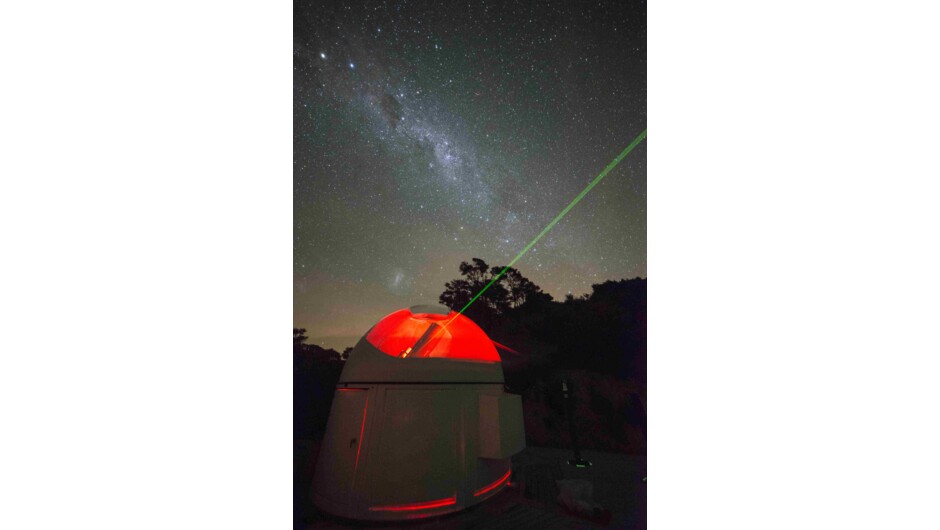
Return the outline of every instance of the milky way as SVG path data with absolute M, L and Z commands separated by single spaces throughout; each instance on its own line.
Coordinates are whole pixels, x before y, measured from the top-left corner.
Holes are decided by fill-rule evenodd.
M 492 265 L 506 265 L 578 192 L 646 126 L 646 31 L 644 2 L 602 2 L 580 7 L 573 2 L 507 2 L 477 3 L 353 2 L 331 5 L 295 2 L 294 55 L 294 326 L 305 327 L 316 342 L 339 348 L 349 345 L 380 317 L 403 306 L 436 302 L 445 282 L 459 276 L 458 263 L 478 256 Z M 554 297 L 590 292 L 592 283 L 646 275 L 646 150 L 642 144 L 515 266 Z

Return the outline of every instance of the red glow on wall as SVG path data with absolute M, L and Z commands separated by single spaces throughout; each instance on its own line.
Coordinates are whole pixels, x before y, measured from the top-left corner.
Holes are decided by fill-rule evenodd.
M 429 509 L 452 505 L 456 504 L 456 496 L 454 496 L 449 498 L 438 500 L 419 503 L 369 507 L 369 511 L 411 511 Z
M 502 483 L 507 481 L 511 473 L 511 469 L 499 479 L 493 483 L 485 487 L 478 490 L 474 493 L 474 496 L 480 496 L 485 494 L 493 490 L 501 485 Z
M 384 353 L 394 357 L 401 357 L 404 352 L 409 359 L 420 357 L 435 357 L 495 362 L 501 360 L 492 342 L 483 330 L 467 317 L 452 311 L 447 315 L 441 315 L 424 313 L 414 314 L 407 308 L 389 314 L 371 329 L 366 338 L 370 343 Z M 436 324 L 440 328 L 432 332 L 430 340 L 417 353 L 410 350 L 431 326 Z
M 361 391 L 365 391 L 368 389 L 362 388 L 340 388 L 342 389 L 337 389 L 337 391 L 341 392 L 345 392 L 354 391 L 352 392 Z

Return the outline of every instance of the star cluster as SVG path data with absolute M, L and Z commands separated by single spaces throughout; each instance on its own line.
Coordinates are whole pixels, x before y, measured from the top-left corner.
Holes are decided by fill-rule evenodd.
M 380 317 L 403 306 L 436 302 L 445 282 L 459 276 L 458 263 L 478 256 L 492 265 L 505 265 L 646 126 L 646 2 L 384 2 L 296 3 L 294 17 L 294 326 L 305 327 L 315 342 L 340 349 L 350 345 Z M 515 266 L 554 297 L 590 292 L 591 283 L 646 275 L 646 151 L 643 143 Z

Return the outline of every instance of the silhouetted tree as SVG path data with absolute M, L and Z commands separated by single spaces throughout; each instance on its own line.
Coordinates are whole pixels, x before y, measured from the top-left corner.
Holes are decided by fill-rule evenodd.
M 468 303 L 474 294 L 472 291 L 473 286 L 469 281 L 461 279 L 456 279 L 445 283 L 445 291 L 439 297 L 440 303 L 456 311 L 458 311 Z
M 506 271 L 500 278 L 499 282 L 503 287 L 506 292 L 505 303 L 509 308 L 517 308 L 523 305 L 529 300 L 544 294 L 539 286 L 522 275 L 517 269 L 510 267 Z M 491 272 L 494 277 L 506 267 L 499 266 L 491 268 Z
M 460 311 L 478 294 L 482 292 L 499 272 L 495 267 L 491 268 L 485 261 L 479 258 L 472 258 L 471 262 L 461 262 L 459 269 L 464 279 L 456 279 L 445 284 L 445 290 L 439 297 L 440 302 L 455 311 Z M 501 282 L 496 282 L 487 289 L 467 310 L 465 314 L 485 328 L 493 324 L 496 317 L 501 316 L 509 306 L 508 292 Z
M 438 301 L 456 311 L 463 309 L 477 294 L 486 289 L 474 305 L 479 305 L 482 309 L 474 309 L 470 314 L 478 317 L 483 316 L 488 322 L 494 317 L 505 315 L 508 310 L 517 308 L 532 300 L 544 302 L 551 300 L 551 296 L 543 292 L 540 287 L 530 280 L 524 277 L 518 269 L 501 266 L 489 267 L 485 261 L 479 258 L 472 258 L 471 262 L 462 262 L 459 267 L 462 278 L 445 283 L 445 289 Z M 498 275 L 499 279 L 490 286 L 490 282 Z M 507 270 L 500 276 L 503 269 Z
M 305 343 L 308 338 L 305 333 L 306 333 L 306 328 L 293 328 L 293 348 L 295 353 L 301 353 L 305 351 L 308 345 Z
M 343 365 L 339 360 L 340 354 L 332 349 L 325 349 L 314 344 L 306 344 L 306 330 L 302 328 L 294 328 L 294 377 L 293 381 L 294 403 L 294 439 L 319 438 L 325 429 L 335 386 L 339 378 Z
M 306 328 L 293 328 L 293 342 L 295 358 L 297 362 L 309 364 L 311 362 L 326 362 L 342 360 L 343 359 L 340 353 L 333 349 L 327 349 L 315 344 L 307 344 Z M 351 348 L 346 349 L 351 351 Z
M 472 263 L 462 262 L 459 267 L 461 274 L 467 278 L 467 280 L 473 283 L 478 283 L 490 280 L 489 273 L 490 269 L 484 260 L 477 258 L 472 258 Z

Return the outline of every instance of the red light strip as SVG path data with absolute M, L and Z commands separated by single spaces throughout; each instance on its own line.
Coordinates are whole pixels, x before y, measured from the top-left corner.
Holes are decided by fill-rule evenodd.
M 456 496 L 439 500 L 420 503 L 396 505 L 370 507 L 369 511 L 410 511 L 428 509 L 452 505 L 456 504 Z
M 363 442 L 364 427 L 365 425 L 367 412 L 368 402 L 368 396 L 365 402 L 363 413 L 363 417 L 360 434 L 358 441 L 357 453 L 354 471 L 354 481 L 357 474 L 358 469 L 358 465 L 360 453 Z
M 512 353 L 519 354 L 521 353 L 507 346 L 506 346 L 495 341 L 491 341 L 497 349 L 502 349 L 508 351 Z
M 511 468 L 508 472 L 495 482 L 481 489 L 474 493 L 474 496 L 479 496 L 487 493 L 500 486 L 503 482 L 507 481 L 511 473 Z

